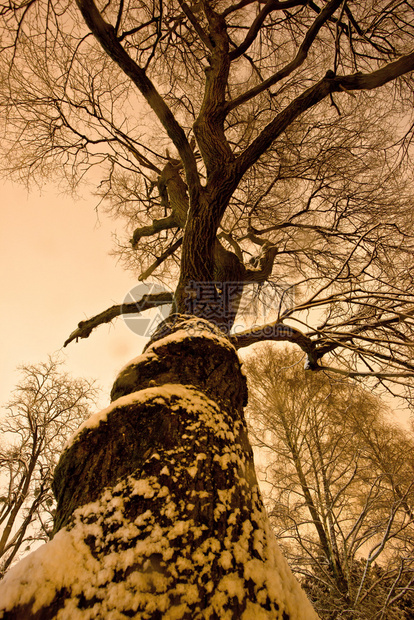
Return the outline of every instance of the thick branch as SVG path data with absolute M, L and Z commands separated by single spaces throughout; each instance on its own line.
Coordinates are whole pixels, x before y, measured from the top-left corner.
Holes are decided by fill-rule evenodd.
M 264 251 L 258 260 L 258 265 L 256 269 L 246 269 L 245 277 L 247 281 L 252 282 L 264 282 L 268 279 L 272 272 L 275 258 L 278 252 L 277 246 L 269 244 L 270 243 L 266 242 L 267 247 L 264 248 Z
M 183 0 L 178 0 L 179 3 L 182 10 L 193 26 L 199 37 L 199 38 L 210 51 L 213 49 L 213 45 L 210 39 L 199 22 L 191 9 L 187 3 Z
M 333 80 L 336 85 L 335 90 L 371 90 L 379 87 L 401 76 L 414 70 L 414 51 L 392 62 L 385 65 L 379 69 L 370 73 L 363 73 L 359 72 L 348 76 L 337 77 Z
M 184 228 L 186 223 L 189 204 L 189 200 L 187 190 L 187 185 L 181 177 L 180 172 L 182 165 L 179 161 L 169 158 L 168 162 L 164 167 L 158 178 L 157 185 L 161 200 L 161 205 L 166 209 L 171 209 L 173 215 L 178 227 Z
M 229 40 L 224 19 L 212 10 L 207 2 L 204 7 L 209 26 L 209 34 L 213 44 L 212 52 L 209 58 L 209 66 L 205 70 L 206 78 L 203 102 L 198 116 L 193 126 L 194 133 L 204 162 L 206 166 L 208 179 L 212 171 L 216 171 L 234 159 L 233 153 L 225 135 L 224 126 L 225 115 L 223 114 L 227 89 L 230 64 L 229 53 Z
M 200 186 L 195 157 L 192 149 L 183 130 L 175 118 L 173 114 L 144 71 L 129 55 L 122 46 L 117 37 L 114 27 L 105 21 L 96 6 L 94 0 L 76 0 L 77 4 L 86 23 L 95 37 L 108 55 L 112 58 L 137 87 L 157 116 L 179 153 L 184 165 L 188 182 L 192 189 L 198 190 Z
M 343 0 L 331 0 L 324 9 L 319 14 L 307 32 L 301 45 L 294 59 L 289 63 L 285 67 L 263 82 L 227 104 L 226 109 L 228 112 L 249 100 L 292 73 L 296 69 L 304 62 L 311 46 L 324 23 L 329 19 L 341 4 Z M 230 54 L 231 60 L 238 57 L 245 52 L 256 36 L 262 24 L 260 21 L 260 14 L 254 23 L 245 40 L 239 48 Z M 263 20 L 272 9 L 270 9 L 263 18 Z M 269 3 L 265 7 L 262 12 L 264 12 Z
M 273 0 L 268 0 L 267 2 L 253 22 L 243 42 L 234 50 L 230 54 L 230 60 L 232 61 L 238 58 L 247 51 L 247 50 L 256 38 L 266 18 L 272 11 L 279 10 L 284 10 L 298 6 L 303 6 L 307 4 L 307 0 L 289 0 L 285 2 L 281 2 Z
M 163 230 L 174 228 L 178 228 L 179 226 L 176 221 L 174 215 L 169 215 L 168 217 L 157 220 L 153 220 L 152 224 L 148 226 L 140 227 L 135 230 L 132 237 L 130 241 L 133 248 L 136 248 L 141 238 L 151 236 Z
M 173 294 L 168 292 L 146 295 L 139 301 L 131 303 L 113 306 L 97 315 L 84 321 L 79 322 L 78 326 L 71 334 L 65 342 L 63 346 L 65 347 L 71 342 L 80 338 L 87 338 L 94 328 L 102 324 L 111 322 L 115 317 L 125 314 L 132 314 L 139 313 L 152 308 L 159 306 L 173 303 Z
M 235 163 L 238 172 L 237 177 L 241 178 L 246 172 L 270 146 L 275 139 L 297 118 L 303 113 L 321 101 L 332 92 L 360 90 L 371 90 L 379 87 L 401 76 L 414 70 L 414 51 L 377 70 L 367 74 L 359 73 L 347 76 L 334 76 L 333 72 L 328 71 L 324 78 L 309 88 L 294 100 L 267 125 L 260 134 L 238 158 Z
M 316 358 L 316 349 L 315 345 L 310 338 L 297 329 L 288 325 L 276 321 L 271 323 L 250 329 L 244 331 L 230 336 L 230 341 L 237 349 L 249 346 L 255 343 L 265 341 L 265 340 L 290 342 L 299 346 L 308 356 L 308 364 L 307 368 L 314 370 L 318 369 Z
M 414 378 L 414 369 L 406 371 L 396 369 L 395 371 L 388 372 L 371 370 L 369 371 L 352 371 L 321 365 L 317 361 L 323 356 L 315 343 L 309 337 L 299 330 L 283 323 L 277 322 L 273 322 L 259 327 L 255 327 L 230 336 L 230 341 L 236 349 L 246 347 L 256 343 L 268 340 L 290 342 L 299 346 L 307 356 L 305 370 L 322 371 L 339 374 L 350 378 L 365 377 L 370 377 L 379 379 L 392 380 L 400 378 Z M 385 356 L 377 352 L 373 352 L 373 356 L 383 360 Z M 399 365 L 406 366 L 406 364 L 397 362 Z M 388 362 L 392 361 L 388 358 Z
M 334 88 L 333 79 L 327 76 L 309 88 L 294 100 L 268 124 L 258 136 L 235 161 L 235 166 L 237 170 L 237 177 L 241 178 L 245 173 L 271 145 L 276 138 L 298 117 L 304 112 L 321 101 L 326 97 L 334 90 L 339 90 L 339 84 L 338 88 Z
M 238 243 L 233 238 L 231 234 L 226 232 L 227 231 L 221 231 L 217 236 L 218 241 L 222 238 L 226 240 L 232 247 L 234 251 L 235 256 L 236 255 L 240 262 L 243 262 L 243 257 L 241 249 Z

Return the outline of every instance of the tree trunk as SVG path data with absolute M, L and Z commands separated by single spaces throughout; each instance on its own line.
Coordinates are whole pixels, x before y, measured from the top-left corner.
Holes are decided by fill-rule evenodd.
M 314 619 L 318 618 L 277 548 L 259 493 L 243 411 L 248 396 L 236 351 L 208 321 L 192 319 L 175 323 L 120 373 L 112 389 L 113 404 L 84 423 L 63 453 L 55 473 L 54 489 L 58 502 L 55 537 L 11 569 L 0 585 L 0 617 L 7 619 L 108 619 L 135 618 L 196 619 Z

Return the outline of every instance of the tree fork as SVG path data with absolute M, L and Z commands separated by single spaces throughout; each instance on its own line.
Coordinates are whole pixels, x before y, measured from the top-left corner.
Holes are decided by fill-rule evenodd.
M 260 497 L 243 412 L 247 396 L 246 384 L 235 349 L 210 322 L 187 317 L 155 336 L 148 349 L 125 368 L 114 383 L 111 407 L 94 415 L 82 425 L 62 456 L 55 473 L 55 490 L 58 500 L 55 539 L 25 558 L 7 574 L 0 587 L 0 609 L 4 620 L 38 618 L 96 618 L 256 619 L 315 620 L 316 615 L 277 547 Z

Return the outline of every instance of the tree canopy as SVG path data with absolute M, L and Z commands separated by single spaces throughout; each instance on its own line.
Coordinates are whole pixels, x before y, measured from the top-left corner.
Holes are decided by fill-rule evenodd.
M 2 109 L 3 172 L 25 180 L 52 176 L 74 189 L 85 179 L 93 183 L 108 212 L 125 220 L 126 238 L 120 241 L 119 253 L 141 278 L 164 277 L 175 290 L 175 311 L 215 320 L 226 332 L 232 328 L 243 297 L 249 289 L 273 309 L 267 324 L 232 335 L 236 347 L 267 338 L 294 342 L 307 353 L 309 369 L 323 368 L 353 376 L 372 375 L 389 387 L 391 381 L 408 385 L 414 372 L 412 353 L 412 219 L 413 207 L 410 156 L 413 121 L 414 18 L 411 3 L 398 0 L 373 2 L 295 0 L 170 2 L 115 2 L 26 0 L 2 5 L 0 105 Z M 68 340 L 88 336 L 94 326 L 137 307 L 117 306 L 81 324 Z M 166 303 L 166 299 L 144 300 L 143 304 Z

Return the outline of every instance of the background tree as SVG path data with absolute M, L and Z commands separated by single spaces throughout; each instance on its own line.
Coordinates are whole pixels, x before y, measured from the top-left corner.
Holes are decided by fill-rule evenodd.
M 412 376 L 412 203 L 409 159 L 412 128 L 413 10 L 408 2 L 270 0 L 260 1 L 202 0 L 198 3 L 77 0 L 76 4 L 57 0 L 2 3 L 0 102 L 4 127 L 4 171 L 24 179 L 55 175 L 60 165 L 65 186 L 76 187 L 88 173 L 99 182 L 98 191 L 115 216 L 126 216 L 129 238 L 126 262 L 137 262 L 140 278 L 168 273 L 174 290 L 174 314 L 140 358 L 122 371 L 113 388 L 111 407 L 84 425 L 60 460 L 54 481 L 58 502 L 55 538 L 4 581 L 2 606 L 16 618 L 40 611 L 45 619 L 82 609 L 85 616 L 93 608 L 99 616 L 124 615 L 239 618 L 314 618 L 274 543 L 259 496 L 242 411 L 247 397 L 238 359 L 227 338 L 251 286 L 254 300 L 267 289 L 272 295 L 268 324 L 229 336 L 237 348 L 265 338 L 293 342 L 306 353 L 308 369 L 328 368 L 339 374 L 374 377 L 389 387 L 399 382 L 408 387 Z M 134 304 L 114 307 L 77 327 L 67 342 L 88 335 L 97 324 L 138 308 Z M 158 302 L 172 303 L 172 295 L 145 298 L 140 310 Z M 23 589 L 24 571 L 37 576 Z M 64 559 L 56 568 L 55 554 Z
M 245 366 L 250 386 L 248 417 L 253 444 L 257 446 L 264 482 L 263 489 L 270 518 L 285 555 L 303 583 L 321 618 L 363 618 L 371 620 L 378 618 L 411 618 L 413 609 L 414 597 L 414 512 L 414 466 L 413 459 L 414 437 L 391 422 L 385 405 L 370 393 L 346 381 L 332 381 L 323 373 L 303 375 L 302 365 L 303 357 L 289 349 L 277 350 L 272 346 L 263 346 L 247 359 Z
M 56 358 L 49 358 L 48 362 L 20 367 L 21 378 L 12 398 L 6 406 L 0 421 L 1 442 L 0 447 L 0 532 L 0 569 L 2 575 L 16 559 L 36 542 L 49 540 L 53 527 L 53 517 L 56 504 L 51 489 L 54 468 L 65 443 L 89 414 L 96 395 L 93 383 L 84 379 L 75 379 L 61 370 L 62 363 Z

